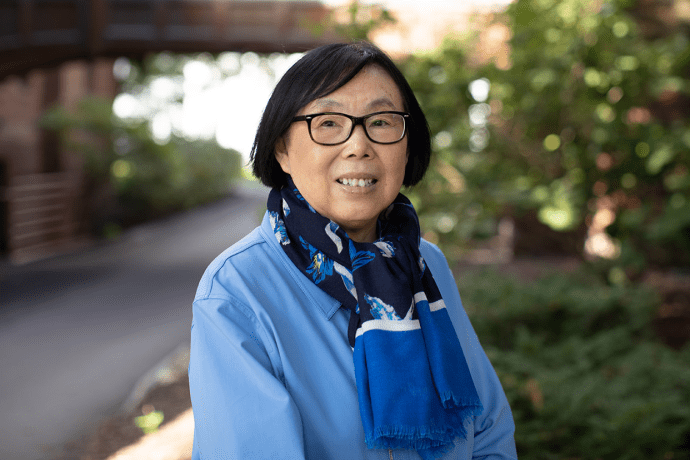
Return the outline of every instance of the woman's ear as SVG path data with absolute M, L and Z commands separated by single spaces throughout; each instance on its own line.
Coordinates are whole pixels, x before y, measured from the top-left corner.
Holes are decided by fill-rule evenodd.
M 282 170 L 287 174 L 290 174 L 290 164 L 289 157 L 285 140 L 283 135 L 276 141 L 275 148 L 275 156 L 280 165 Z

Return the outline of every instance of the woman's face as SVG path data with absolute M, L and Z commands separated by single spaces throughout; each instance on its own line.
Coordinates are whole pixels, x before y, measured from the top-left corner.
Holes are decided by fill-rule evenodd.
M 372 242 L 376 239 L 376 222 L 379 214 L 393 202 L 402 187 L 407 159 L 407 136 L 397 143 L 385 145 L 375 143 L 367 138 L 362 125 L 357 126 L 349 139 L 343 144 L 327 146 L 317 144 L 310 138 L 307 122 L 301 121 L 292 124 L 286 134 L 276 145 L 276 157 L 283 171 L 290 175 L 302 195 L 318 213 L 332 220 L 345 230 L 352 240 Z M 403 98 L 395 83 L 386 71 L 374 64 L 363 68 L 355 77 L 342 87 L 322 98 L 313 101 L 299 111 L 298 115 L 307 115 L 322 112 L 338 112 L 356 116 L 361 116 L 380 111 L 404 111 Z M 358 185 L 350 185 L 353 179 Z

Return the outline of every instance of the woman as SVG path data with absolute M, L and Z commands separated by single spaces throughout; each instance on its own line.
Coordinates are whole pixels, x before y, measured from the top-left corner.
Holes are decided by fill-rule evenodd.
M 270 98 L 257 133 L 252 154 L 254 174 L 272 189 L 262 225 L 218 257 L 209 267 L 201 280 L 195 300 L 189 375 L 195 423 L 194 459 L 424 459 L 515 458 L 513 419 L 502 388 L 464 312 L 452 274 L 438 248 L 420 238 L 419 224 L 410 202 L 398 191 L 421 180 L 430 161 L 430 137 L 426 120 L 407 82 L 391 60 L 372 44 L 325 45 L 308 53 L 283 76 Z

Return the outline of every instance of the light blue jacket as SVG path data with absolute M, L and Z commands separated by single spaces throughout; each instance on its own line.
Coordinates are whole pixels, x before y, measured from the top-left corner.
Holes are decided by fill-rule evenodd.
M 194 301 L 189 376 L 195 424 L 193 460 L 266 460 L 271 459 L 300 460 L 420 459 L 414 450 L 371 450 L 366 447 L 359 411 L 352 353 L 347 336 L 349 311 L 339 308 L 339 303 L 298 271 L 279 245 L 265 215 L 262 225 L 216 258 L 203 275 Z M 516 459 L 512 413 L 498 379 L 482 348 L 462 306 L 455 282 L 444 257 L 436 246 L 424 241 L 420 249 L 438 285 L 459 338 L 484 410 L 482 415 L 467 425 L 467 440 L 457 439 L 455 449 L 442 459 Z

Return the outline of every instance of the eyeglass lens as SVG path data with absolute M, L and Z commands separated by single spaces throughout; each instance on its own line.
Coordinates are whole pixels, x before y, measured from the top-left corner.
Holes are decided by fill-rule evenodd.
M 353 121 L 349 118 L 345 116 L 336 114 L 324 114 L 313 117 L 310 124 L 311 133 L 313 140 L 319 143 L 328 144 L 337 144 L 345 141 L 351 135 Z M 405 121 L 403 116 L 399 114 L 389 113 L 379 113 L 366 118 L 363 123 L 365 129 L 370 139 L 376 142 L 385 143 L 391 143 L 399 141 L 403 137 L 405 130 Z

